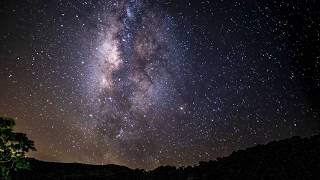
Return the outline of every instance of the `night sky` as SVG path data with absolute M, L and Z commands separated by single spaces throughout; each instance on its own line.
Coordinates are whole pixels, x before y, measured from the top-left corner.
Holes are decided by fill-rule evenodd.
M 37 151 L 29 155 L 42 160 L 65 162 L 77 162 L 95 164 L 106 164 L 113 163 L 135 168 L 151 169 L 161 165 L 186 166 L 228 155 L 233 151 L 297 135 L 310 136 L 320 130 L 320 10 L 318 0 L 298 1 L 222 1 L 212 1 L 134 0 L 15 0 L 1 0 L 0 5 L 0 115 L 16 118 L 17 130 L 26 133 L 35 143 Z

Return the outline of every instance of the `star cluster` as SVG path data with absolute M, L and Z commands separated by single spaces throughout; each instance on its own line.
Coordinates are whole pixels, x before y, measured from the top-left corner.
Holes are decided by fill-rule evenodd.
M 185 166 L 227 155 L 236 150 L 296 135 L 309 136 L 319 130 L 319 99 L 320 81 L 319 64 L 320 20 L 316 13 L 320 10 L 311 2 L 303 4 L 287 1 L 272 2 L 208 1 L 187 1 L 177 2 L 170 0 L 130 0 L 30 1 L 5 1 L 0 3 L 1 26 L 0 35 L 0 115 L 15 117 L 19 130 L 26 132 L 35 142 L 38 151 L 30 155 L 44 160 L 98 164 L 114 163 L 136 168 L 151 169 L 161 165 Z

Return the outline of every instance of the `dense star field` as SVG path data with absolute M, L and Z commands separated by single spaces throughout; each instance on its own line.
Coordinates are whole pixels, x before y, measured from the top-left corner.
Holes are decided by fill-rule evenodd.
M 319 131 L 320 93 L 320 8 L 316 1 L 233 1 L 113 0 L 71 0 L 67 1 L 18 0 L 5 0 L 0 3 L 0 116 L 16 117 L 17 130 L 25 132 L 35 143 L 38 151 L 30 155 L 42 160 L 104 164 L 114 163 L 130 167 L 151 169 L 161 165 L 185 166 L 227 155 L 233 151 L 264 143 L 297 135 L 309 136 Z

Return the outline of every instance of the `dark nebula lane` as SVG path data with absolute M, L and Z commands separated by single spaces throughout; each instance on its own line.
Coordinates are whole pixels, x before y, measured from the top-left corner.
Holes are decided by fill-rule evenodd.
M 95 164 L 119 164 L 135 168 L 151 169 L 161 165 L 186 166 L 228 155 L 233 151 L 264 143 L 297 135 L 309 136 L 319 131 L 320 54 L 319 9 L 315 2 L 293 2 L 288 0 L 275 2 L 252 1 L 248 2 L 232 1 L 112 0 L 46 1 L 36 0 L 32 1 L 24 0 L 14 1 L 5 0 L 0 3 L 0 62 L 0 116 L 8 116 L 16 118 L 18 129 L 26 133 L 35 141 L 38 151 L 30 155 L 39 159 L 64 162 L 77 162 Z

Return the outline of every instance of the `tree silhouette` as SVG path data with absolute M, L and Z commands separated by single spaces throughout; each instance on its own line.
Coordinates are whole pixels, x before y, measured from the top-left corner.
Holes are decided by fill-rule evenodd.
M 11 179 L 10 177 L 13 172 L 23 169 L 29 169 L 29 163 L 25 157 L 25 154 L 30 150 L 36 150 L 34 146 L 34 142 L 27 138 L 26 134 L 22 133 L 18 133 L 13 131 L 15 124 L 14 120 L 10 118 L 0 117 L 0 180 L 2 176 L 2 178 L 7 179 Z

